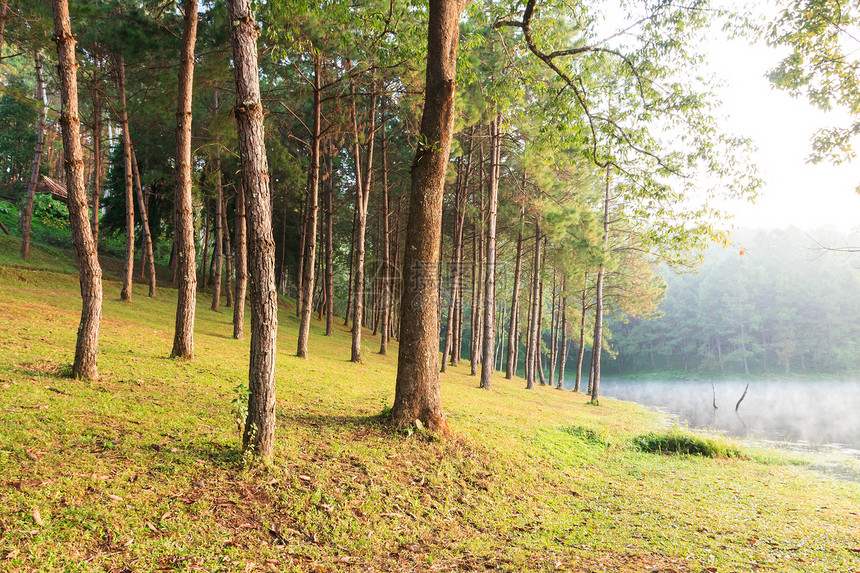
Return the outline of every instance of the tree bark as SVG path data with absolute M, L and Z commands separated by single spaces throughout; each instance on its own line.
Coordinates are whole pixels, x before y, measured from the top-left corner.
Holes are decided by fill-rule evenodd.
M 123 134 L 122 138 L 124 165 L 125 213 L 126 240 L 125 263 L 123 274 L 123 283 L 121 291 L 121 300 L 130 302 L 132 295 L 134 256 L 134 204 L 133 171 L 131 152 L 131 142 L 127 109 L 125 86 L 126 81 L 124 59 L 122 55 L 118 53 L 114 55 L 116 89 L 119 102 L 119 120 Z
M 368 205 L 372 175 L 376 106 L 376 82 L 375 78 L 371 81 L 369 111 L 369 124 L 367 142 L 366 157 L 363 170 L 361 166 L 359 137 L 355 99 L 355 84 L 351 81 L 351 105 L 350 110 L 353 126 L 353 149 L 355 157 L 357 222 L 355 243 L 356 251 L 354 279 L 353 314 L 351 361 L 357 363 L 361 362 L 361 342 L 364 313 L 365 258 L 366 248 L 365 242 L 367 219 Z
M 312 317 L 315 276 L 319 183 L 320 159 L 321 101 L 321 65 L 319 53 L 314 53 L 313 120 L 311 138 L 311 156 L 307 180 L 306 219 L 303 266 L 300 270 L 302 274 L 301 293 L 301 309 L 297 348 L 297 356 L 301 358 L 308 358 L 308 341 L 310 324 Z
M 173 348 L 170 357 L 190 360 L 194 357 L 193 335 L 196 305 L 196 295 L 197 277 L 193 217 L 191 132 L 192 114 L 191 105 L 194 65 L 194 48 L 196 40 L 198 0 L 183 0 L 184 19 L 180 59 L 179 84 L 177 111 L 176 152 L 176 185 L 174 215 L 174 239 L 176 243 L 176 272 L 178 297 Z
M 585 339 L 585 327 L 587 307 L 587 289 L 588 273 L 586 270 L 584 277 L 583 287 L 581 297 L 581 312 L 580 317 L 579 340 L 577 367 L 575 381 L 574 392 L 579 392 L 581 389 L 581 382 L 582 368 L 584 361 L 584 355 L 585 349 L 584 345 Z
M 523 236 L 522 230 L 524 215 L 524 207 L 521 207 L 520 212 L 519 227 L 516 251 L 515 269 L 509 325 L 508 330 L 508 343 L 506 365 L 506 379 L 511 379 L 516 375 L 515 366 L 515 359 L 518 352 L 518 344 L 517 337 L 519 306 L 519 295 L 522 265 Z
M 147 202 L 144 197 L 136 154 L 133 145 L 131 151 L 133 178 L 135 193 L 138 203 L 142 231 L 143 251 L 143 257 L 149 278 L 148 285 L 148 297 L 156 297 L 156 270 L 154 260 L 154 250 L 148 216 Z
M 356 205 L 353 212 L 353 220 L 349 256 L 349 272 L 347 286 L 348 295 L 345 315 L 344 318 L 344 326 L 348 325 L 351 314 L 353 291 L 353 280 L 354 270 L 355 250 L 356 232 L 358 212 L 358 208 L 357 204 L 358 200 L 358 195 L 356 192 Z
M 401 308 L 401 337 L 392 421 L 395 428 L 402 429 L 420 420 L 429 431 L 446 435 L 449 431 L 441 400 L 440 375 L 437 367 L 439 355 L 437 312 L 437 274 L 445 173 L 449 157 L 454 119 L 454 98 L 460 13 L 463 7 L 459 0 L 429 0 L 428 50 L 425 99 L 418 148 L 412 164 L 410 206 L 403 266 L 404 285 Z
M 94 380 L 98 378 L 97 364 L 99 328 L 102 308 L 102 274 L 88 218 L 87 198 L 84 180 L 83 150 L 81 145 L 75 55 L 75 38 L 71 31 L 67 0 L 52 0 L 53 10 L 54 34 L 58 56 L 58 71 L 61 93 L 61 123 L 71 231 L 79 272 L 82 300 L 81 320 L 78 330 L 75 357 L 72 369 L 72 377 L 79 379 Z
M 491 151 L 490 167 L 488 185 L 488 210 L 486 234 L 484 309 L 482 357 L 480 387 L 490 391 L 491 385 L 491 377 L 495 361 L 495 310 L 496 248 L 496 231 L 500 169 L 501 145 L 501 133 L 500 129 L 501 115 L 497 114 L 496 118 L 490 123 Z
M 542 276 L 540 274 L 541 266 L 538 269 L 539 274 L 538 293 L 538 307 L 536 341 L 536 349 L 534 357 L 540 385 L 546 385 L 547 381 L 545 376 L 542 358 L 542 320 L 544 308 L 544 284 Z M 544 237 L 542 251 L 542 260 L 546 259 L 546 240 Z
M 38 182 L 45 137 L 46 114 L 47 108 L 45 104 L 45 90 L 42 69 L 42 57 L 39 51 L 35 52 L 35 67 L 37 84 L 36 89 L 36 98 L 40 106 L 40 111 L 37 132 L 37 139 L 33 162 L 31 168 L 31 174 L 27 190 L 27 197 L 24 212 L 23 228 L 21 250 L 21 256 L 24 261 L 28 260 L 31 240 L 31 229 L 36 187 Z M 6 6 L 5 2 L 2 7 L 4 22 Z
M 242 178 L 240 173 L 235 201 L 234 223 L 235 241 L 235 271 L 236 275 L 234 301 L 233 320 L 233 338 L 237 340 L 244 339 L 244 317 L 247 282 L 247 223 L 245 215 L 245 196 Z
M 275 415 L 275 370 L 276 340 L 278 319 L 274 261 L 275 247 L 272 229 L 271 200 L 263 124 L 264 114 L 260 96 L 257 49 L 258 29 L 250 8 L 250 0 L 229 0 L 228 5 L 231 27 L 231 40 L 236 81 L 237 106 L 235 112 L 250 237 L 251 307 L 252 318 L 250 351 L 248 412 L 243 437 L 243 450 L 256 452 L 267 464 L 272 461 L 274 449 Z

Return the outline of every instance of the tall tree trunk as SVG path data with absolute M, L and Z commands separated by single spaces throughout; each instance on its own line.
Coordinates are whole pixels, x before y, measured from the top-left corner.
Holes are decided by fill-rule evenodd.
M 271 200 L 263 124 L 264 115 L 260 97 L 257 50 L 258 29 L 250 7 L 250 0 L 229 0 L 228 4 L 231 26 L 231 40 L 236 81 L 238 107 L 235 111 L 247 213 L 250 232 L 251 309 L 252 317 L 249 374 L 249 393 L 248 412 L 243 439 L 243 450 L 256 452 L 267 464 L 273 459 L 275 420 L 275 366 L 277 323 L 277 296 L 274 259 L 275 249 L 272 230 Z
M 538 296 L 538 304 L 536 353 L 534 357 L 540 385 L 546 385 L 547 381 L 545 376 L 542 358 L 542 331 L 544 304 L 544 285 L 543 278 L 541 275 L 539 279 Z M 544 238 L 542 250 L 542 259 L 545 260 L 546 256 L 546 239 Z
M 304 274 L 303 272 L 304 268 L 305 246 L 307 238 L 307 207 L 308 201 L 306 188 L 301 200 L 298 228 L 299 226 L 299 256 L 296 277 L 297 286 L 295 312 L 297 317 L 301 317 L 302 299 L 304 292 L 303 286 Z M 282 280 L 283 278 L 283 269 L 282 271 Z
M 552 297 L 551 300 L 551 318 L 549 366 L 549 384 L 553 385 L 556 363 L 559 321 L 557 303 L 561 302 L 557 298 L 557 271 L 553 269 Z
M 506 379 L 511 379 L 516 375 L 515 364 L 515 359 L 518 352 L 518 344 L 517 337 L 519 306 L 519 295 L 522 265 L 523 236 L 522 230 L 524 215 L 524 207 L 521 206 L 520 213 L 518 236 L 517 241 L 515 267 L 508 335 L 508 344 L 506 362 Z
M 208 252 L 210 233 L 211 216 L 210 215 L 210 202 L 208 196 L 204 188 L 203 193 L 204 233 L 202 247 L 203 250 L 201 276 L 202 274 L 201 291 L 205 289 L 208 283 L 207 262 L 208 264 Z
M 73 378 L 92 380 L 97 379 L 98 336 L 102 306 L 102 274 L 88 219 L 87 199 L 84 178 L 83 150 L 81 145 L 75 55 L 75 38 L 71 31 L 67 0 L 52 0 L 53 10 L 54 34 L 58 56 L 58 72 L 61 94 L 61 123 L 71 231 L 79 272 L 82 300 L 82 309 L 72 373 Z
M 457 178 L 455 186 L 455 220 L 454 239 L 452 243 L 452 253 L 449 271 L 449 296 L 444 344 L 440 371 L 444 373 L 447 369 L 449 353 L 453 357 L 452 346 L 455 338 L 454 331 L 456 324 L 455 316 L 457 300 L 458 262 L 459 255 L 458 250 L 458 226 L 460 222 L 460 213 L 464 211 L 463 198 L 465 189 L 463 185 L 463 162 L 461 157 L 458 161 Z
M 103 166 L 102 157 L 102 109 L 103 103 L 100 71 L 101 71 L 102 60 L 100 55 L 96 54 L 93 69 L 93 95 L 92 99 L 93 113 L 93 179 L 91 227 L 94 241 L 98 246 L 99 234 L 101 188 Z
M 124 60 L 123 55 L 114 53 L 117 96 L 119 100 L 119 118 L 123 134 L 122 137 L 124 165 L 125 213 L 126 242 L 125 261 L 121 299 L 125 301 L 131 301 L 132 293 L 135 239 L 133 173 L 131 146 L 125 87 L 126 80 Z
M 171 356 L 187 360 L 193 359 L 193 334 L 196 304 L 196 293 L 197 279 L 193 216 L 191 133 L 192 113 L 191 106 L 197 21 L 197 0 L 183 0 L 184 21 L 181 47 L 177 112 L 176 151 L 176 188 L 174 204 L 174 239 L 176 243 L 176 269 L 178 297 L 174 341 Z
M 147 202 L 144 197 L 136 154 L 132 145 L 131 153 L 133 180 L 136 198 L 137 198 L 142 231 L 143 255 L 149 279 L 148 284 L 148 297 L 155 297 L 156 293 L 156 270 L 154 260 L 154 251 L 148 216 L 148 207 Z
M 233 291 L 231 287 L 231 281 L 233 276 L 232 261 L 232 253 L 230 237 L 230 232 L 226 212 L 226 201 L 222 192 L 221 210 L 222 220 L 222 238 L 225 261 L 226 273 L 226 296 L 225 307 L 229 308 L 233 306 Z
M 609 209 L 610 199 L 609 195 L 610 185 L 610 169 L 607 165 L 604 196 L 603 245 L 603 253 L 597 279 L 596 288 L 595 325 L 593 343 L 593 355 L 591 393 L 591 402 L 596 405 L 599 403 L 600 363 L 603 333 L 602 327 L 604 302 L 603 297 L 603 290 L 606 267 L 605 259 L 608 253 L 609 239 Z
M 387 119 L 385 113 L 385 100 L 383 96 L 382 101 L 380 124 L 380 140 L 382 187 L 381 209 L 382 227 L 382 258 L 381 281 L 382 294 L 381 306 L 380 347 L 379 354 L 386 356 L 390 334 L 391 306 L 391 276 L 390 235 L 388 181 L 388 160 L 387 149 L 388 145 L 385 127 Z
M 587 307 L 587 290 L 588 272 L 585 273 L 581 298 L 581 305 L 578 352 L 577 364 L 574 391 L 579 392 L 581 388 L 581 379 L 585 348 L 584 346 L 585 340 L 585 327 Z
M 364 314 L 365 251 L 366 247 L 365 240 L 367 221 L 368 205 L 372 175 L 376 110 L 376 78 L 371 81 L 370 94 L 366 156 L 362 170 L 362 166 L 357 117 L 355 102 L 355 85 L 352 81 L 350 87 L 352 97 L 350 111 L 353 127 L 353 148 L 355 159 L 357 201 L 356 256 L 355 261 L 351 361 L 356 363 L 361 362 L 361 342 Z
M 5 37 L 5 28 L 6 20 L 8 12 L 8 5 L 6 0 L 0 0 L 0 61 L 2 61 L 2 47 Z
M 527 389 L 532 389 L 538 375 L 537 371 L 540 349 L 540 314 L 539 310 L 540 296 L 539 292 L 541 263 L 541 230 L 539 218 L 535 223 L 535 240 L 531 294 L 530 299 L 531 303 L 530 320 L 527 334 L 528 356 L 526 366 L 526 375 Z
M 221 158 L 220 139 L 217 135 L 215 140 L 216 148 L 214 162 L 215 187 L 216 191 L 215 203 L 215 237 L 213 260 L 213 282 L 211 311 L 219 312 L 221 292 L 223 256 L 223 218 L 223 195 L 221 165 Z M 216 87 L 213 91 L 213 115 L 217 116 L 219 109 L 218 89 Z
M 310 324 L 312 317 L 315 276 L 318 205 L 320 161 L 321 99 L 321 67 L 320 56 L 318 52 L 314 54 L 313 119 L 311 138 L 311 159 L 308 172 L 307 187 L 306 219 L 303 266 L 300 270 L 302 274 L 301 309 L 299 330 L 297 346 L 297 356 L 301 358 L 308 358 L 308 343 Z
M 239 340 L 243 339 L 244 333 L 244 317 L 247 282 L 247 223 L 245 215 L 245 198 L 244 187 L 240 173 L 235 202 L 234 220 L 235 244 L 235 271 L 236 275 L 233 317 L 233 338 Z
M 356 192 L 356 205 L 354 209 L 353 216 L 352 232 L 350 245 L 349 258 L 349 272 L 347 286 L 348 295 L 345 315 L 344 318 L 344 326 L 348 325 L 351 314 L 351 310 L 353 294 L 353 279 L 354 271 L 355 249 L 356 233 L 358 213 L 358 208 L 357 204 L 358 200 L 358 195 Z
M 486 239 L 484 305 L 483 340 L 483 351 L 480 386 L 488 391 L 491 386 L 491 377 L 495 361 L 495 313 L 496 309 L 495 296 L 496 262 L 496 229 L 498 205 L 498 196 L 500 173 L 501 141 L 500 129 L 501 115 L 499 114 L 490 124 L 491 150 L 490 167 L 488 185 L 488 209 Z
M 558 354 L 558 376 L 557 389 L 563 389 L 568 349 L 568 336 L 567 307 L 566 277 L 563 274 L 561 288 L 561 304 L 559 313 L 560 324 L 561 322 L 559 338 L 560 336 L 559 344 L 560 348 Z
M 37 139 L 34 156 L 31 168 L 31 174 L 27 190 L 27 197 L 24 212 L 23 228 L 21 250 L 21 256 L 24 261 L 28 260 L 30 247 L 32 218 L 34 206 L 35 192 L 38 182 L 45 136 L 46 113 L 47 109 L 45 102 L 45 90 L 42 69 L 42 57 L 39 51 L 35 52 L 35 67 L 37 83 L 36 90 L 36 96 L 40 109 L 37 132 Z M 5 13 L 6 7 L 5 2 L 2 7 L 4 13 L 3 18 L 5 23 Z
M 325 282 L 326 302 L 326 336 L 333 336 L 334 291 L 333 284 L 333 218 L 334 210 L 333 206 L 334 198 L 333 162 L 334 146 L 330 138 L 327 142 L 326 165 L 326 180 L 325 209 L 326 231 L 325 243 L 326 247 Z
M 441 401 L 440 375 L 437 366 L 439 348 L 437 316 L 437 268 L 440 261 L 438 247 L 441 233 L 442 201 L 446 168 L 449 158 L 454 119 L 454 98 L 460 13 L 463 7 L 459 0 L 429 0 L 428 52 L 425 97 L 418 147 L 412 165 L 410 206 L 403 266 L 404 287 L 401 308 L 401 337 L 392 421 L 395 428 L 403 429 L 419 419 L 429 431 L 444 434 L 449 432 Z

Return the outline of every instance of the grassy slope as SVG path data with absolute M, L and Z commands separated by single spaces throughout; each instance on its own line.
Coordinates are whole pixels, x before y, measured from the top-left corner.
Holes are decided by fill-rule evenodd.
M 666 457 L 640 453 L 630 447 L 631 436 L 656 428 L 660 420 L 640 408 L 606 399 L 600 407 L 587 406 L 585 396 L 543 388 L 526 393 L 520 380 L 495 379 L 492 393 L 479 390 L 463 365 L 443 376 L 444 403 L 458 438 L 445 442 L 394 434 L 381 423 L 379 413 L 392 402 L 395 359 L 375 354 L 377 340 L 367 335 L 364 365 L 348 364 L 349 334 L 343 326 L 328 340 L 318 322 L 311 327 L 311 361 L 293 357 L 297 322 L 287 306 L 280 314 L 278 369 L 278 441 L 275 466 L 267 469 L 240 462 L 237 433 L 231 402 L 246 375 L 248 343 L 231 340 L 230 312 L 212 313 L 204 296 L 199 301 L 194 362 L 168 361 L 176 291 L 162 289 L 157 300 L 147 299 L 140 285 L 131 304 L 119 302 L 119 282 L 107 282 L 100 346 L 100 381 L 86 384 L 63 376 L 72 357 L 80 303 L 75 275 L 11 266 L 19 244 L 2 236 L 0 250 L 0 570 L 109 571 L 190 570 L 223 571 L 442 571 L 447 570 L 564 571 L 854 571 L 860 569 L 857 487 L 776 462 Z M 63 254 L 37 249 L 34 267 L 69 270 Z

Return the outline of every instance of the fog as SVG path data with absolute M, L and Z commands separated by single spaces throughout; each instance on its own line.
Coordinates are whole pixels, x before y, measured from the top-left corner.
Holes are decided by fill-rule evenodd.
M 712 383 L 708 381 L 622 381 L 603 379 L 600 388 L 603 395 L 649 406 L 669 414 L 678 422 L 694 428 L 717 431 L 733 437 L 825 446 L 835 446 L 860 453 L 860 382 L 777 382 L 755 381 L 750 383 L 748 392 L 736 411 L 735 407 L 748 383 L 740 381 L 720 381 Z M 714 399 L 718 408 L 713 407 Z

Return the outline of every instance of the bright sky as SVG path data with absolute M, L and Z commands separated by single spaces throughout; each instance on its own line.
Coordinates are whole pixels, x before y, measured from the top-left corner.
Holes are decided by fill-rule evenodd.
M 715 40 L 709 50 L 713 72 L 726 83 L 718 93 L 724 104 L 723 111 L 728 117 L 726 127 L 729 132 L 751 138 L 759 149 L 755 158 L 764 184 L 756 204 L 732 203 L 724 208 L 736 214 L 732 224 L 739 227 L 774 228 L 794 225 L 807 231 L 829 226 L 844 231 L 860 228 L 860 196 L 854 191 L 860 184 L 860 161 L 836 167 L 828 163 L 810 164 L 806 162 L 811 150 L 811 136 L 818 128 L 846 124 L 837 114 L 826 114 L 814 108 L 804 100 L 791 98 L 787 93 L 772 89 L 765 75 L 780 59 L 780 53 L 764 45 L 750 46 L 746 40 Z

